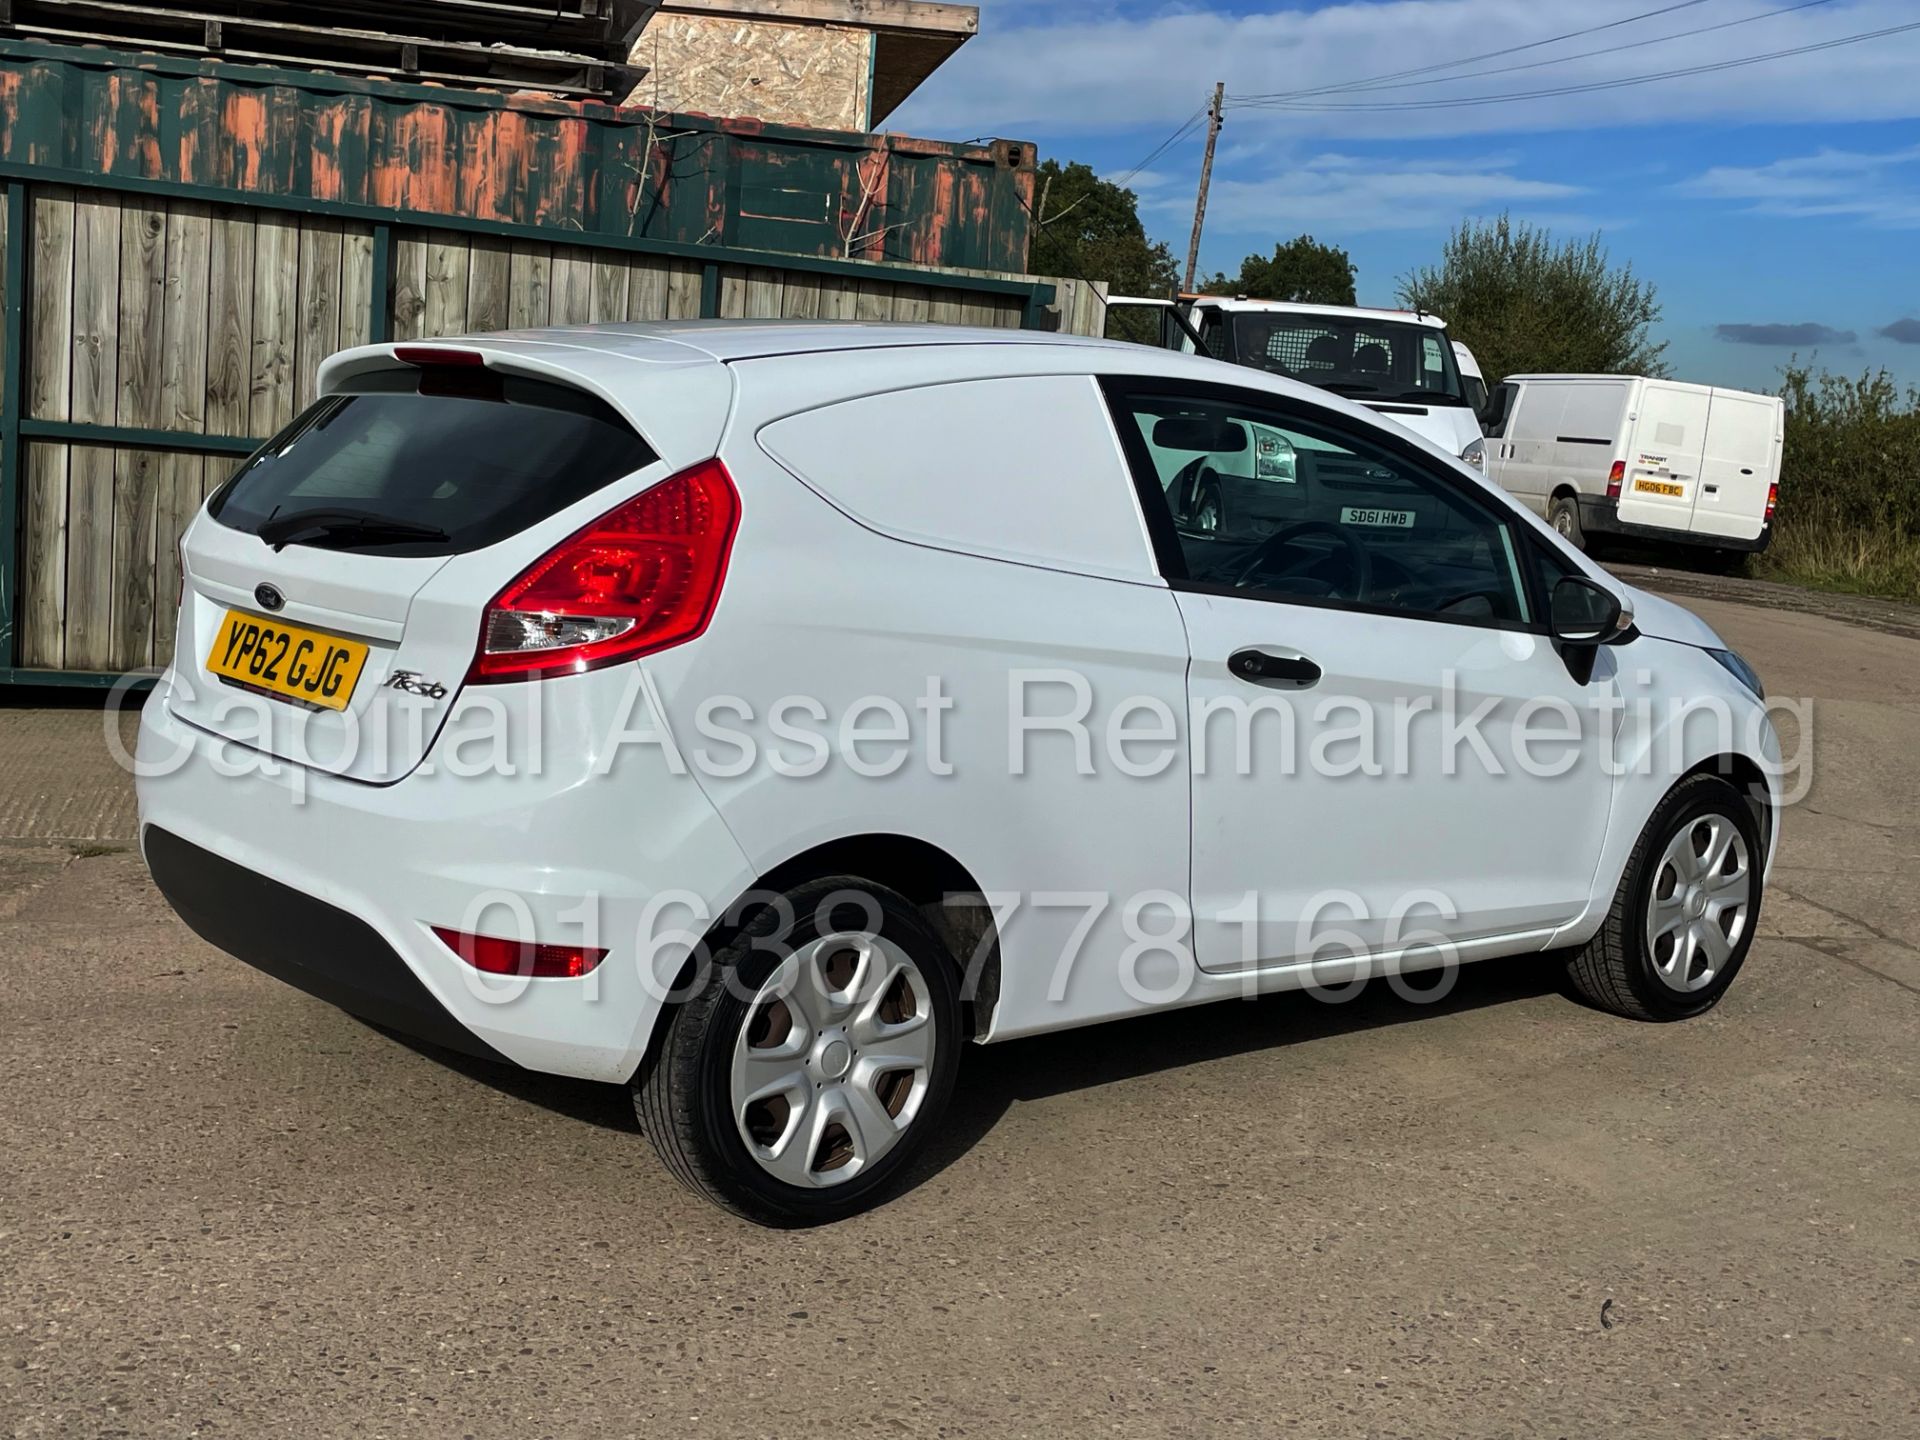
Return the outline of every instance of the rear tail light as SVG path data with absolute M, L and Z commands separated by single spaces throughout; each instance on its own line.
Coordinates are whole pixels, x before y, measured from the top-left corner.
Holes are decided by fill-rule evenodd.
M 1769 524 L 1773 521 L 1777 505 L 1778 493 L 1778 483 L 1770 483 L 1765 504 L 1764 521 Z
M 740 513 L 738 494 L 724 465 L 715 458 L 673 476 L 608 512 L 537 560 L 499 594 L 484 613 L 480 649 L 469 676 L 475 683 L 520 680 L 595 669 L 681 644 L 703 633 L 718 602 Z
M 1607 498 L 1617 500 L 1621 493 L 1624 480 L 1626 467 L 1624 461 L 1614 461 L 1609 473 L 1606 492 Z
M 432 932 L 466 964 L 484 973 L 532 978 L 579 978 L 593 971 L 609 953 L 604 949 L 534 943 L 467 934 L 435 926 Z

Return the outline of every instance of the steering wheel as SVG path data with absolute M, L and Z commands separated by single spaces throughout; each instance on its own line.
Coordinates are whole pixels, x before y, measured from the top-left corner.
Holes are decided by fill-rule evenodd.
M 1245 587 L 1255 583 L 1255 577 L 1262 573 L 1272 557 L 1303 536 L 1310 534 L 1325 534 L 1338 541 L 1345 550 L 1354 572 L 1356 588 L 1353 600 L 1364 600 L 1373 589 L 1372 555 L 1351 529 L 1326 520 L 1307 520 L 1274 532 L 1258 545 L 1234 578 L 1235 587 Z

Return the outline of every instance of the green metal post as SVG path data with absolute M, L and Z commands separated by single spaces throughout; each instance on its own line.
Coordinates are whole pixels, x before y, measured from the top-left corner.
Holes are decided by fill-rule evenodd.
M 704 265 L 702 270 L 700 300 L 700 318 L 718 318 L 720 311 L 719 300 L 720 282 L 719 265 L 714 262 L 709 262 Z
M 15 624 L 15 592 L 19 581 L 18 546 L 18 515 L 22 493 L 20 478 L 23 458 L 20 425 L 27 388 L 25 374 L 26 253 L 28 237 L 27 185 L 17 180 L 7 186 L 5 198 L 7 233 L 5 256 L 4 359 L 5 391 L 0 397 L 0 663 L 10 670 L 18 663 L 19 651 Z
M 368 333 L 370 343 L 387 343 L 392 337 L 393 266 L 391 226 L 382 221 L 373 226 L 371 314 Z

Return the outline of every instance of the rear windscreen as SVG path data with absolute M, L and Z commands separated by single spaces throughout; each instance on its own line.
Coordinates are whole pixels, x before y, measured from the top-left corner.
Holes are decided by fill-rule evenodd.
M 224 525 L 274 541 L 393 555 L 450 555 L 481 548 L 508 537 L 658 459 L 644 441 L 606 403 L 575 389 L 486 371 L 407 370 L 357 377 L 352 392 L 321 398 L 242 466 L 209 502 L 209 513 Z

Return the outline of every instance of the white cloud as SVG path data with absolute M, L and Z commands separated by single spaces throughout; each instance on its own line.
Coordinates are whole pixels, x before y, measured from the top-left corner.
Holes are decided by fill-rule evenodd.
M 1592 229 L 1593 221 L 1570 212 L 1581 187 L 1514 174 L 1511 157 L 1458 157 L 1439 164 L 1426 159 L 1365 159 L 1333 152 L 1290 159 L 1272 156 L 1270 172 L 1254 177 L 1216 175 L 1210 196 L 1207 222 L 1212 233 L 1333 231 L 1341 234 L 1450 226 L 1462 218 L 1507 210 L 1543 224 Z M 1142 208 L 1152 230 L 1154 217 L 1192 213 L 1192 193 L 1176 189 L 1165 193 L 1143 193 Z
M 1315 9 L 1234 15 L 1180 3 L 1100 4 L 987 1 L 980 36 L 961 50 L 899 114 L 899 127 L 931 134 L 1170 130 L 1201 105 L 1214 79 L 1225 79 L 1230 95 L 1294 92 L 1427 66 L 1443 60 L 1512 47 L 1643 12 L 1648 0 L 1585 0 L 1580 6 L 1525 0 L 1344 0 Z M 1420 138 L 1715 120 L 1782 122 L 1900 118 L 1920 115 L 1920 30 L 1907 34 L 1719 72 L 1625 88 L 1495 105 L 1412 111 L 1231 110 L 1225 144 L 1236 145 L 1278 137 Z M 1624 52 L 1522 70 L 1538 61 L 1780 10 L 1785 0 L 1731 0 L 1460 68 L 1463 77 L 1443 84 L 1319 98 L 1314 104 L 1386 103 L 1575 85 L 1804 46 L 1920 19 L 1913 0 L 1846 0 Z
M 1891 228 L 1920 228 L 1920 145 L 1888 152 L 1865 152 L 1830 149 L 1750 167 L 1720 166 L 1709 169 L 1676 187 L 1683 193 L 1703 198 L 1740 202 L 1748 212 L 1794 218 L 1853 218 L 1869 224 Z

